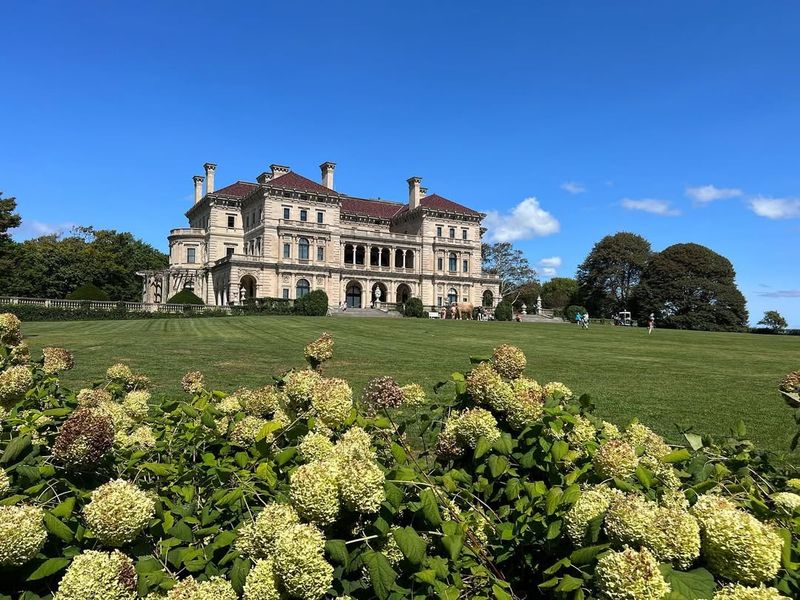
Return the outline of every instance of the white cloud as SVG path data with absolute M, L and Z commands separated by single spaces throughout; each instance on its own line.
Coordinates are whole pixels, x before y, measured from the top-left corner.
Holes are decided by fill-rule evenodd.
M 10 230 L 10 234 L 15 240 L 22 241 L 52 234 L 60 234 L 74 227 L 74 223 L 66 223 L 54 224 L 33 220 L 23 220 L 22 224 L 17 228 Z
M 544 267 L 539 270 L 539 271 L 542 276 L 547 277 L 553 277 L 557 275 L 557 272 L 555 268 L 549 267 Z
M 484 223 L 488 230 L 487 237 L 489 242 L 508 242 L 546 236 L 556 233 L 561 229 L 558 221 L 553 215 L 541 208 L 538 200 L 534 197 L 524 199 L 508 213 L 500 213 L 496 211 L 488 211 Z
M 718 188 L 713 185 L 705 185 L 696 187 L 687 187 L 685 191 L 686 196 L 692 199 L 698 204 L 706 204 L 718 200 L 728 199 L 743 196 L 742 190 L 735 188 Z
M 800 198 L 774 198 L 759 196 L 750 200 L 749 204 L 752 211 L 758 215 L 770 219 L 787 219 L 800 218 Z
M 562 265 L 562 261 L 561 257 L 557 256 L 552 256 L 554 257 L 543 258 L 537 263 L 543 267 L 550 267 L 557 268 Z
M 680 214 L 679 210 L 671 208 L 670 201 L 655 199 L 635 199 L 625 198 L 621 200 L 621 205 L 626 209 L 646 212 L 662 216 L 676 216 Z
M 800 289 L 793 289 L 791 290 L 779 290 L 772 292 L 763 292 L 759 293 L 759 296 L 773 298 L 800 298 Z
M 583 193 L 587 191 L 585 186 L 578 182 L 569 181 L 561 184 L 560 188 L 566 191 L 571 194 L 579 194 Z

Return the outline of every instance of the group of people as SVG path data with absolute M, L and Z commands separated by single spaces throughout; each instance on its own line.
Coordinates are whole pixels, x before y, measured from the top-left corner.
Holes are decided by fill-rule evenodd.
M 584 314 L 578 312 L 575 316 L 575 323 L 579 325 L 581 328 L 588 329 L 589 325 L 589 316 L 588 312 Z

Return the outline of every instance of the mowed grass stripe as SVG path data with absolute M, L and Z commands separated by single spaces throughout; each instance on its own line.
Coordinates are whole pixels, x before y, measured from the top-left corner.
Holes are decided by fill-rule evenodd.
M 586 331 L 571 325 L 543 325 L 420 320 L 272 317 L 219 318 L 124 321 L 25 323 L 24 330 L 34 351 L 51 344 L 72 349 L 78 366 L 64 376 L 65 384 L 76 388 L 102 378 L 107 366 L 122 359 L 152 378 L 160 394 L 180 394 L 180 377 L 188 370 L 202 370 L 211 386 L 230 391 L 239 386 L 259 386 L 271 381 L 272 376 L 303 364 L 302 347 L 325 331 L 331 332 L 336 342 L 335 358 L 326 369 L 327 375 L 346 378 L 358 392 L 372 376 L 391 375 L 402 383 L 417 381 L 431 391 L 434 384 L 470 367 L 469 355 L 486 355 L 501 342 L 519 345 L 529 358 L 528 374 L 542 382 L 559 379 L 575 390 L 591 394 L 602 416 L 621 424 L 636 416 L 672 439 L 677 439 L 675 425 L 692 426 L 699 432 L 726 432 L 743 418 L 753 439 L 774 450 L 785 450 L 795 429 L 789 410 L 784 407 L 776 391 L 777 382 L 786 372 L 800 367 L 800 338 L 659 330 L 647 337 L 646 330 L 595 326 Z

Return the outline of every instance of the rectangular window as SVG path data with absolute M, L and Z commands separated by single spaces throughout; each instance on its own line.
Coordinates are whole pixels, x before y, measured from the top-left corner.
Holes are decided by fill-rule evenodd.
M 318 211 L 317 214 L 317 223 L 322 224 L 324 221 L 324 213 L 320 211 Z
M 288 288 L 283 288 L 282 293 L 282 297 L 285 299 L 289 299 L 290 289 Z
M 450 239 L 455 239 L 455 228 L 449 228 L 449 235 Z
M 438 296 L 437 299 L 437 304 L 438 306 L 442 306 L 443 302 L 443 300 L 442 296 Z
M 443 270 L 443 258 L 441 257 L 440 256 L 437 260 L 437 267 L 439 271 Z
M 463 240 L 467 240 L 468 238 L 468 230 L 466 229 L 462 229 L 462 238 Z
M 287 243 L 284 243 L 283 248 L 283 257 L 286 258 L 290 258 L 291 256 L 291 244 Z
M 317 248 L 317 260 L 320 261 L 324 261 L 324 247 L 320 246 L 318 247 Z
M 308 211 L 304 209 L 303 208 L 300 212 L 300 221 L 306 222 L 307 220 L 308 215 Z
M 231 257 L 234 253 L 235 248 L 231 246 L 227 246 L 229 247 L 226 247 L 226 256 Z
M 186 262 L 189 263 L 195 263 L 196 257 L 196 249 L 194 248 L 187 248 L 187 258 Z
M 283 219 L 288 220 L 290 219 L 290 208 L 286 207 L 284 207 L 283 210 Z
M 235 226 L 235 216 L 231 215 L 228 215 L 227 221 L 228 225 L 226 225 L 230 228 L 234 228 Z
M 442 237 L 442 226 L 437 226 L 436 229 L 437 234 L 436 232 L 437 237 Z
M 249 229 L 250 227 L 250 215 L 246 215 L 246 220 L 245 225 L 246 229 Z
M 469 269 L 468 268 L 468 260 L 464 259 L 466 260 L 463 260 L 463 266 L 462 264 L 463 269 L 462 269 L 464 273 L 467 273 Z

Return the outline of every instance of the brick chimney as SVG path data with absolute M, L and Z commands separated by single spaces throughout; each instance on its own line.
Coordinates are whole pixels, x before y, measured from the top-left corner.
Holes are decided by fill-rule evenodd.
M 202 185 L 204 180 L 203 176 L 197 175 L 193 177 L 194 185 L 195 204 L 199 203 L 203 196 L 202 189 Z
M 272 173 L 272 178 L 273 180 L 291 171 L 290 167 L 274 164 L 270 165 Z
M 257 176 L 256 181 L 260 184 L 265 184 L 271 180 L 272 178 L 272 173 L 266 172 L 262 172 L 261 174 Z
M 419 177 L 412 177 L 407 180 L 409 189 L 409 210 L 414 210 L 419 206 L 422 195 L 420 186 L 422 179 Z
M 206 177 L 206 194 L 212 194 L 215 190 L 215 181 L 214 183 L 215 170 L 217 165 L 212 163 L 205 163 L 204 166 Z
M 336 164 L 332 162 L 325 162 L 320 165 L 321 173 L 321 182 L 323 186 L 331 190 L 335 189 L 334 188 L 334 171 Z

